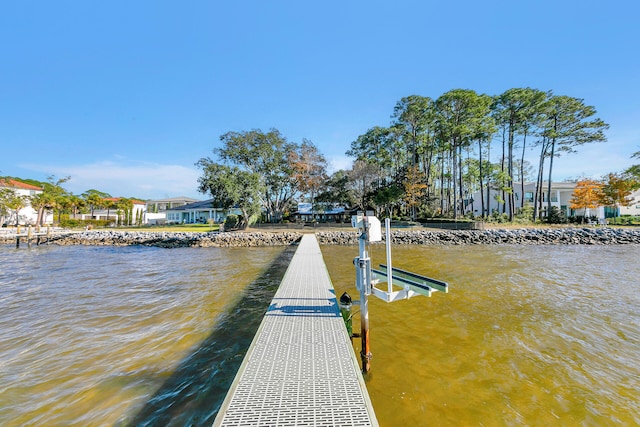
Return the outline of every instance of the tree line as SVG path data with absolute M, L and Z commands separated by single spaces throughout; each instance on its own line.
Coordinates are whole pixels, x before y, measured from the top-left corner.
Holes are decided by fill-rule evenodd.
M 489 211 L 492 194 L 498 194 L 499 210 L 511 220 L 525 207 L 525 198 L 515 199 L 516 185 L 524 195 L 524 181 L 536 182 L 531 220 L 537 220 L 551 210 L 551 198 L 543 196 L 550 193 L 554 159 L 560 155 L 574 153 L 584 144 L 606 141 L 607 124 L 595 116 L 597 110 L 580 99 L 529 88 L 513 88 L 499 95 L 492 96 L 465 89 L 452 90 L 435 99 L 414 95 L 403 98 L 395 104 L 389 126 L 374 126 L 351 142 L 347 155 L 354 159 L 351 168 L 328 174 L 326 158 L 311 141 L 289 142 L 277 129 L 228 132 L 220 137 L 221 147 L 213 150 L 217 158 L 204 157 L 196 163 L 204 172 L 199 179 L 199 190 L 212 196 L 216 205 L 223 208 L 238 207 L 242 208 L 242 221 L 245 225 L 263 209 L 267 221 L 280 221 L 295 200 L 310 202 L 318 213 L 334 205 L 370 207 L 389 216 L 415 219 L 435 216 L 455 218 L 474 215 L 471 206 L 473 194 L 480 195 L 480 216 L 485 218 L 493 213 Z M 633 169 L 610 175 L 626 181 L 634 178 Z M 537 159 L 534 166 L 525 159 L 533 154 Z
M 512 88 L 499 95 L 480 94 L 468 89 L 453 89 L 435 99 L 425 96 L 413 95 L 400 99 L 390 112 L 389 125 L 372 127 L 352 141 L 346 154 L 354 160 L 350 168 L 328 174 L 326 158 L 314 143 L 305 139 L 298 143 L 290 141 L 276 129 L 228 132 L 220 136 L 220 147 L 213 150 L 214 157 L 203 157 L 195 164 L 203 171 L 197 182 L 199 191 L 212 197 L 214 207 L 225 209 L 236 207 L 242 211 L 240 226 L 245 226 L 262 215 L 264 221 L 279 222 L 296 209 L 297 202 L 310 202 L 315 212 L 321 213 L 336 205 L 372 209 L 391 217 L 413 219 L 434 217 L 457 218 L 476 215 L 472 207 L 473 197 L 479 198 L 480 208 L 478 216 L 485 218 L 495 213 L 506 215 L 510 221 L 525 209 L 525 197 L 515 200 L 516 185 L 524 195 L 524 181 L 535 182 L 534 201 L 530 219 L 537 220 L 551 212 L 551 198 L 543 196 L 550 193 L 554 158 L 575 152 L 584 144 L 606 141 L 607 124 L 595 116 L 597 111 L 581 99 L 530 88 Z M 114 209 L 126 224 L 138 223 L 143 218 L 132 218 L 132 199 L 115 199 L 97 190 L 90 190 L 77 197 L 61 187 L 69 178 L 57 179 L 50 177 L 46 183 L 36 183 L 44 188 L 43 192 L 30 198 L 31 206 L 38 211 L 38 223 L 42 223 L 44 211 L 74 215 L 83 210 Z M 626 182 L 627 188 L 638 188 L 640 164 L 625 171 L 610 174 L 605 183 Z M 0 194 L 0 210 L 21 209 L 25 202 L 5 192 Z M 499 212 L 490 212 L 491 197 L 498 198 Z M 626 203 L 624 196 L 608 203 Z M 532 156 L 537 159 L 532 165 L 527 159 Z
M 66 190 L 63 186 L 65 182 L 69 181 L 71 177 L 57 178 L 51 175 L 46 182 L 27 179 L 27 180 L 8 177 L 0 179 L 6 182 L 13 179 L 42 188 L 42 192 L 29 196 L 19 194 L 11 188 L 5 187 L 0 188 L 0 223 L 5 223 L 5 219 L 11 211 L 15 215 L 14 222 L 18 225 L 20 211 L 30 205 L 37 213 L 36 225 L 43 226 L 48 212 L 53 213 L 56 223 L 61 223 L 63 215 L 75 219 L 79 213 L 90 213 L 94 217 L 94 211 L 100 209 L 107 209 L 107 219 L 111 213 L 115 213 L 120 223 L 126 225 L 142 225 L 143 218 L 141 214 L 133 212 L 133 198 L 113 198 L 110 194 L 93 189 L 88 190 L 80 195 L 76 195 Z

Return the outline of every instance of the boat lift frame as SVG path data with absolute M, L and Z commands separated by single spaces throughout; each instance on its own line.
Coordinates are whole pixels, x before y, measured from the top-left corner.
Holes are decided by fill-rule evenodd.
M 380 264 L 379 269 L 372 269 L 368 249 L 368 243 L 382 241 L 381 226 L 380 221 L 370 212 L 358 212 L 358 215 L 352 216 L 352 226 L 357 229 L 360 234 L 359 239 L 359 256 L 354 259 L 354 263 L 356 270 L 356 287 L 360 294 L 361 344 L 362 373 L 369 373 L 372 355 L 370 351 L 369 328 L 368 296 L 372 294 L 388 303 L 411 298 L 415 296 L 422 295 L 430 297 L 432 293 L 438 291 L 448 293 L 448 283 L 404 270 L 392 267 L 390 219 L 385 218 L 386 264 Z M 387 282 L 387 290 L 380 289 L 375 286 L 382 282 Z M 394 285 L 402 289 L 394 291 Z

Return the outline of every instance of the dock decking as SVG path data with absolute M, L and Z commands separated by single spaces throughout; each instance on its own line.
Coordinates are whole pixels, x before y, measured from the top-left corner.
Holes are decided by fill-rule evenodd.
M 215 426 L 378 426 L 376 418 L 353 349 L 337 304 L 336 297 L 315 235 L 305 233 L 296 252 L 249 349 L 214 423 Z

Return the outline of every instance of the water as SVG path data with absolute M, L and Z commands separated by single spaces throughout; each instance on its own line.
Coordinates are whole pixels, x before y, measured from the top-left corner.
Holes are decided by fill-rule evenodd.
M 210 425 L 288 263 L 282 248 L 247 249 L 181 248 L 172 250 L 141 247 L 66 247 L 46 246 L 16 250 L 8 246 L 0 250 L 0 426 L 72 425 L 83 426 L 126 425 Z
M 366 383 L 381 425 L 479 425 L 488 426 L 519 425 L 640 425 L 640 295 L 635 292 L 640 274 L 640 246 L 424 246 L 394 246 L 394 265 L 450 282 L 452 292 L 390 304 L 374 299 L 370 300 L 372 371 Z M 68 247 L 46 246 L 17 249 L 0 246 L 0 426 L 78 425 L 210 425 L 287 263 L 283 248 L 224 248 Z M 322 247 L 338 295 L 347 290 L 355 297 L 352 258 L 356 255 L 357 247 Z M 383 247 L 374 246 L 373 261 L 384 263 Z
M 429 247 L 406 246 L 393 248 L 394 265 L 450 282 L 450 294 L 435 293 L 431 298 L 417 297 L 407 301 L 387 304 L 375 298 L 370 299 L 372 370 L 367 386 L 380 423 L 385 426 L 416 425 L 452 426 L 463 425 L 496 426 L 537 425 L 583 426 L 640 425 L 640 297 L 637 291 L 640 274 L 640 246 L 517 246 Z M 355 256 L 356 248 L 325 248 L 325 260 L 339 296 L 346 289 L 355 297 L 352 284 L 353 266 L 345 266 L 343 260 Z M 385 263 L 383 248 L 373 246 L 373 262 Z

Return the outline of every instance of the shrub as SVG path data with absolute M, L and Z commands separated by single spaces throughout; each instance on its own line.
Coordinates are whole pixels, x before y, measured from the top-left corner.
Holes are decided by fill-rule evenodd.
M 99 227 L 106 227 L 114 221 L 110 220 L 88 220 L 70 219 L 66 219 L 62 218 L 60 222 L 60 226 L 64 228 L 84 228 L 90 225 L 92 228 Z
M 225 225 L 224 230 L 229 230 L 237 228 L 237 227 L 239 223 L 239 218 L 237 215 L 233 214 L 229 214 L 226 218 L 224 223 Z
M 568 223 L 568 220 L 564 212 L 559 208 L 555 206 L 552 206 L 548 216 L 547 218 L 547 222 L 549 223 L 556 224 L 564 224 Z

